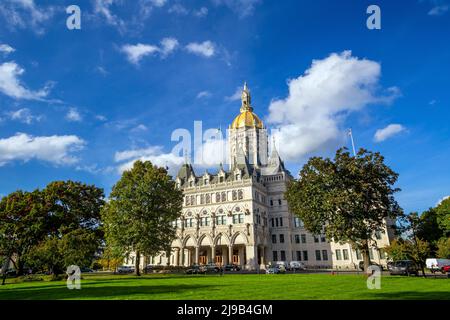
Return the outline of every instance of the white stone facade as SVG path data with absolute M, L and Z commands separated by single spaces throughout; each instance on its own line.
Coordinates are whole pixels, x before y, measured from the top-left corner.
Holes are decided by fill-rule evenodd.
M 226 170 L 221 166 L 216 174 L 206 172 L 202 175 L 196 175 L 192 166 L 186 163 L 180 169 L 176 179 L 177 184 L 184 192 L 184 200 L 182 218 L 177 221 L 177 238 L 172 244 L 172 250 L 168 258 L 166 253 L 150 258 L 144 263 L 188 266 L 194 264 L 215 263 L 219 265 L 234 263 L 248 270 L 262 269 L 272 261 L 300 261 L 309 267 L 324 268 L 355 269 L 362 258 L 348 243 L 342 244 L 327 241 L 322 235 L 313 235 L 306 230 L 299 219 L 290 212 L 284 196 L 288 181 L 292 179 L 274 147 L 268 157 L 268 140 L 267 133 L 260 120 L 252 112 L 249 90 L 245 87 L 243 94 L 243 104 L 241 108 L 241 119 L 237 117 L 230 128 L 229 143 L 230 169 Z M 393 234 L 386 229 L 385 233 L 378 234 L 377 245 L 381 248 L 389 244 Z M 386 261 L 382 251 L 372 248 L 372 261 L 385 265 Z

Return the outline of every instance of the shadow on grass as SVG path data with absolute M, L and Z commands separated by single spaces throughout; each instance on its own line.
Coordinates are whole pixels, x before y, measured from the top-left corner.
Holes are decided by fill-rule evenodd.
M 420 292 L 408 291 L 400 291 L 398 292 L 373 292 L 373 294 L 368 293 L 362 294 L 358 297 L 355 298 L 363 300 L 371 299 L 370 300 L 374 299 L 381 300 L 450 300 L 450 296 L 449 292 L 439 291 Z
M 43 287 L 40 291 L 38 287 L 30 287 L 18 289 L 13 289 L 4 291 L 0 291 L 0 300 L 49 300 L 72 299 L 106 299 L 110 298 L 117 299 L 158 299 L 160 294 L 169 294 L 174 296 L 171 299 L 176 299 L 185 292 L 188 291 L 209 289 L 210 285 L 184 285 L 170 286 L 146 285 L 142 286 L 136 285 L 132 285 L 97 287 L 83 287 L 79 290 L 70 290 L 62 285 L 57 286 L 49 286 Z

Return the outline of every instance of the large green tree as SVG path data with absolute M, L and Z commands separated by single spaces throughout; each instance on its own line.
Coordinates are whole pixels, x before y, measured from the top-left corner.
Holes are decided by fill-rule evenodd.
M 166 169 L 155 166 L 150 162 L 136 161 L 131 169 L 124 172 L 121 178 L 113 187 L 109 200 L 102 213 L 107 244 L 113 251 L 136 252 L 135 268 L 136 274 L 140 275 L 139 267 L 141 254 L 153 255 L 163 250 L 167 250 L 176 235 L 176 228 L 171 224 L 181 215 L 183 196 L 182 191 L 178 189 Z
M 311 158 L 302 168 L 298 179 L 293 181 L 289 184 L 286 196 L 290 209 L 303 221 L 306 228 L 311 232 L 316 234 L 325 233 L 328 239 L 332 239 L 337 242 L 350 242 L 355 249 L 359 249 L 363 256 L 365 271 L 369 265 L 369 248 L 373 242 L 374 232 L 385 232 L 385 221 L 393 221 L 402 214 L 402 210 L 394 198 L 394 194 L 400 189 L 394 188 L 398 175 L 384 163 L 384 157 L 379 153 L 370 152 L 361 148 L 356 156 L 351 156 L 346 148 L 342 148 L 337 151 L 334 159 L 315 157 Z
M 36 245 L 42 240 L 46 233 L 45 228 L 46 224 L 45 205 L 41 192 L 37 190 L 32 192 L 16 191 L 2 198 L 0 202 L 0 255 L 8 258 L 13 264 L 19 275 L 23 275 L 26 254 Z
M 434 209 L 436 212 L 437 216 L 437 220 L 441 228 L 444 232 L 444 236 L 446 237 L 450 237 L 450 196 L 440 202 L 440 204 Z
M 83 265 L 92 259 L 98 249 L 102 235 L 100 221 L 100 209 L 104 203 L 104 195 L 102 189 L 92 186 L 70 181 L 57 181 L 49 184 L 45 189 L 28 192 L 17 191 L 3 198 L 0 202 L 0 255 L 11 257 L 19 276 L 23 274 L 25 264 L 36 269 L 49 269 L 55 274 L 62 272 L 64 268 L 71 264 Z

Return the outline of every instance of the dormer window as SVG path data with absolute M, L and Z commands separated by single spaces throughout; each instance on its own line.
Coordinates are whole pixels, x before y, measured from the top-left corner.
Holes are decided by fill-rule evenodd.
M 193 181 L 190 181 L 190 182 L 189 186 L 192 187 L 193 187 Z
M 235 178 L 236 180 L 240 180 L 240 174 L 236 174 Z
M 222 175 L 219 179 L 219 182 L 222 183 L 224 182 L 224 178 Z
M 204 184 L 207 185 L 208 185 L 209 181 L 209 179 L 204 179 Z

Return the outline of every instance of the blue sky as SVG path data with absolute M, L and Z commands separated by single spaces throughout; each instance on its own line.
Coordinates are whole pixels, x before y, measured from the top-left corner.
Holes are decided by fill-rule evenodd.
M 450 108 L 450 5 L 448 1 L 323 1 L 215 0 L 193 1 L 155 0 L 122 1 L 114 0 L 65 1 L 7 0 L 0 3 L 0 177 L 0 196 L 19 189 L 30 190 L 44 186 L 52 180 L 71 179 L 102 186 L 107 194 L 120 176 L 120 171 L 138 158 L 150 159 L 161 165 L 167 164 L 174 169 L 183 159 L 170 153 L 176 142 L 171 141 L 171 134 L 177 127 L 193 131 L 195 120 L 202 121 L 204 129 L 228 126 L 239 111 L 240 103 L 235 94 L 245 81 L 250 85 L 255 111 L 269 127 L 279 129 L 278 141 L 288 167 L 295 175 L 309 156 L 331 156 L 340 145 L 351 146 L 344 132 L 351 126 L 357 146 L 381 152 L 390 166 L 400 174 L 398 185 L 403 191 L 396 197 L 406 211 L 423 211 L 450 194 Z M 81 8 L 81 30 L 67 30 L 65 8 L 73 3 Z M 375 3 L 381 8 L 382 30 L 368 30 L 366 8 Z

